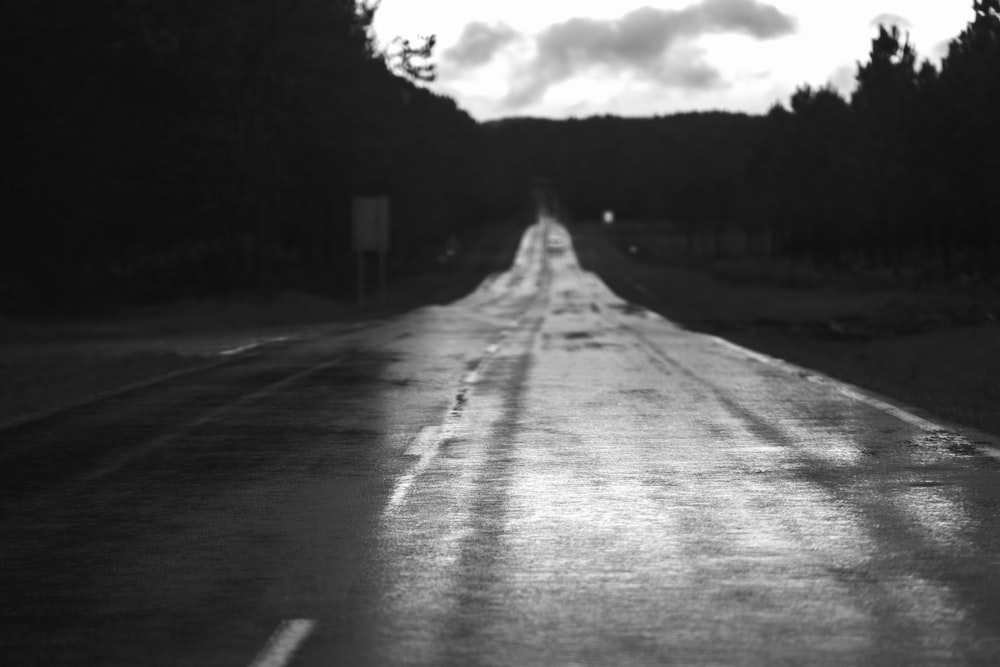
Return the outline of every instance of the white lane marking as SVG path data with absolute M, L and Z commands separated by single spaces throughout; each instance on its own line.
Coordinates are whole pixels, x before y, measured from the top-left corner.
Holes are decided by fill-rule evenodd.
M 780 359 L 751 350 L 717 336 L 709 336 L 712 340 L 748 358 L 798 375 L 811 382 L 834 388 L 840 394 L 852 400 L 869 405 L 925 432 L 939 432 L 943 430 L 951 430 L 942 425 L 919 416 L 869 394 L 860 388 L 812 370 L 800 367 Z M 972 443 L 965 434 L 959 434 L 970 446 L 995 459 L 1000 460 L 1000 449 L 981 442 Z
M 422 457 L 432 450 L 436 442 L 441 431 L 441 427 L 434 426 L 432 427 L 423 427 L 410 446 L 406 449 L 405 454 L 411 456 L 417 456 Z
M 221 356 L 228 356 L 238 354 L 245 351 L 258 347 L 261 343 L 256 342 L 222 350 L 218 354 Z
M 787 367 L 787 363 L 773 357 L 768 356 L 738 345 L 718 336 L 708 336 L 718 343 L 735 351 L 746 357 L 762 363 L 776 366 Z
M 213 369 L 225 363 L 223 360 L 215 360 L 209 363 L 193 365 L 188 367 L 117 387 L 108 391 L 100 392 L 50 408 L 37 411 L 0 423 L 0 432 L 7 430 L 19 425 L 43 419 L 125 394 L 137 390 L 142 389 L 175 379 Z
M 199 417 L 186 423 L 175 429 L 155 437 L 125 452 L 103 467 L 77 478 L 67 490 L 73 490 L 93 483 L 123 468 L 192 428 L 201 426 L 217 419 L 231 410 L 265 397 L 303 378 L 341 363 L 347 357 L 338 357 L 332 360 L 297 372 L 249 394 L 242 396 L 231 402 L 210 410 Z
M 475 384 L 479 382 L 481 376 L 480 374 L 480 370 L 488 359 L 496 354 L 499 350 L 499 344 L 492 344 L 486 348 L 483 359 L 478 363 L 476 367 L 465 375 L 462 380 L 462 384 Z M 502 335 L 506 337 L 508 332 L 504 331 Z
M 456 397 L 441 425 L 422 428 L 405 452 L 406 455 L 419 457 L 415 464 L 399 478 L 387 503 L 386 512 L 393 512 L 401 505 L 414 482 L 426 470 L 437 454 L 442 444 L 455 436 L 464 417 L 463 407 L 468 400 L 471 388 L 463 388 Z M 462 384 L 473 385 L 477 383 L 490 360 L 500 351 L 500 345 L 496 343 L 487 347 L 484 355 L 473 369 L 462 377 Z M 509 332 L 504 332 L 504 339 Z
M 407 455 L 419 457 L 414 466 L 399 479 L 388 502 L 387 509 L 393 510 L 400 505 L 409 489 L 418 476 L 427 468 L 436 453 L 439 446 L 446 438 L 442 436 L 446 429 L 442 427 L 424 427 L 419 433 L 413 442 L 406 450 Z
M 643 285 L 639 283 L 630 276 L 626 276 L 626 280 L 636 289 L 640 291 L 648 296 L 655 297 L 654 293 Z
M 288 664 L 301 644 L 308 638 L 315 626 L 315 621 L 310 619 L 294 619 L 282 621 L 263 647 L 248 667 L 283 667 Z
M 390 512 L 395 511 L 403 502 L 409 490 L 418 477 L 425 471 L 437 454 L 441 445 L 455 435 L 461 415 L 456 416 L 456 412 L 452 408 L 441 427 L 426 427 L 421 430 L 411 445 L 406 449 L 406 454 L 420 457 L 411 469 L 400 477 L 387 504 L 386 510 Z
M 222 350 L 218 354 L 221 356 L 231 356 L 260 347 L 264 345 L 290 340 L 291 336 L 278 336 L 268 338 L 260 339 L 247 344 L 242 345 Z
M 31 412 L 0 423 L 0 431 L 8 430 L 16 426 L 60 414 L 110 398 L 179 378 L 215 368 L 228 360 L 215 359 L 210 362 L 191 366 L 126 384 L 53 407 Z M 246 345 L 219 351 L 216 356 L 228 357 L 267 343 L 278 342 L 292 339 L 292 336 L 281 336 Z

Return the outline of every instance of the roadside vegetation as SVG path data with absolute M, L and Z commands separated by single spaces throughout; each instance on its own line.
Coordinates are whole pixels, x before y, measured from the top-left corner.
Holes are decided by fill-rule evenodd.
M 531 119 L 504 120 L 488 126 L 513 162 L 549 174 L 572 227 L 582 265 L 597 272 L 619 294 L 691 328 L 712 333 L 918 406 L 938 416 L 1000 434 L 1000 193 L 1000 0 L 975 1 L 969 25 L 949 46 L 939 66 L 921 59 L 905 35 L 890 27 L 879 28 L 867 60 L 857 66 L 855 91 L 847 98 L 831 88 L 801 87 L 786 104 L 776 104 L 766 116 L 702 113 L 633 120 L 607 117 L 557 122 Z M 614 225 L 601 223 L 604 211 L 614 211 Z
M 762 116 L 717 112 L 642 118 L 595 117 L 560 121 L 524 118 L 478 123 L 452 101 L 422 86 L 434 77 L 433 36 L 378 47 L 371 28 L 376 4 L 351 0 L 177 2 L 14 0 L 0 10 L 11 118 L 3 127 L 4 163 L 0 193 L 5 223 L 0 252 L 0 315 L 27 316 L 54 311 L 89 314 L 117 307 L 250 292 L 293 290 L 350 300 L 357 289 L 351 239 L 351 197 L 372 194 L 390 195 L 393 223 L 389 271 L 394 281 L 448 267 L 450 256 L 486 222 L 526 223 L 540 192 L 569 220 L 595 220 L 612 209 L 620 220 L 648 221 L 621 241 L 649 261 L 701 263 L 731 280 L 841 284 L 945 285 L 996 292 L 1000 253 L 1000 0 L 975 0 L 968 27 L 951 43 L 940 65 L 922 60 L 907 37 L 894 28 L 880 27 L 849 99 L 831 88 L 803 88 Z
M 865 285 L 841 282 L 841 277 L 824 277 L 824 282 L 780 279 L 734 280 L 724 272 L 713 270 L 713 264 L 637 257 L 629 251 L 640 237 L 641 225 L 618 225 L 609 228 L 598 223 L 578 223 L 571 227 L 578 256 L 584 269 L 595 271 L 620 297 L 656 312 L 689 329 L 717 335 L 744 346 L 863 387 L 925 410 L 928 414 L 1000 435 L 1000 297 L 995 290 L 963 289 L 944 284 L 915 289 L 887 281 Z
M 920 58 L 914 46 L 895 28 L 880 26 L 867 60 L 857 65 L 855 90 L 848 99 L 832 88 L 800 87 L 786 104 L 778 103 L 764 116 L 718 113 L 696 113 L 637 119 L 602 117 L 570 120 L 510 119 L 487 124 L 487 135 L 500 148 L 507 164 L 548 175 L 570 219 L 599 220 L 605 210 L 613 210 L 619 219 L 648 223 L 639 252 L 681 254 L 698 259 L 757 258 L 747 277 L 789 274 L 789 269 L 820 278 L 843 272 L 918 282 L 992 282 L 1000 269 L 1000 25 L 1000 0 L 975 1 L 970 24 L 950 45 L 939 66 Z
M 54 311 L 88 314 L 120 306 L 267 289 L 297 289 L 350 298 L 354 291 L 355 266 L 351 242 L 351 197 L 382 193 L 392 196 L 393 233 L 392 270 L 398 276 L 424 271 L 449 238 L 481 223 L 518 216 L 517 193 L 492 187 L 477 123 L 450 99 L 434 94 L 419 84 L 433 77 L 432 40 L 398 41 L 380 51 L 371 29 L 375 5 L 345 0 L 172 2 L 13 0 L 0 7 L 8 119 L 2 128 L 4 151 L 0 190 L 4 222 L 0 254 L 0 313 L 30 315 Z

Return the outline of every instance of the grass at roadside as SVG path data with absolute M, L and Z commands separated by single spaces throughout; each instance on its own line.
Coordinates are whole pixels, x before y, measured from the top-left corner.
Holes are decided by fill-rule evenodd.
M 742 345 L 839 378 L 925 410 L 931 414 L 1000 435 L 1000 322 L 1000 298 L 995 292 L 939 287 L 918 290 L 888 286 L 866 289 L 844 287 L 784 286 L 771 283 L 735 284 L 704 268 L 670 266 L 635 260 L 615 244 L 608 231 L 596 226 L 578 225 L 572 228 L 576 249 L 584 268 L 595 271 L 622 297 L 646 307 L 692 329 L 720 335 Z

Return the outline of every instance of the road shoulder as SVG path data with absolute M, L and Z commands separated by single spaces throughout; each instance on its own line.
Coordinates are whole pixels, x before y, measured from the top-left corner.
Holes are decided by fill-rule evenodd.
M 597 273 L 617 294 L 690 329 L 716 335 L 753 350 L 802 366 L 916 407 L 944 420 L 961 424 L 1000 436 L 1000 323 L 995 321 L 967 322 L 941 321 L 918 328 L 909 327 L 916 310 L 931 299 L 918 294 L 892 300 L 866 293 L 851 294 L 823 289 L 783 289 L 758 285 L 741 286 L 719 280 L 703 271 L 634 260 L 612 245 L 606 235 L 577 227 L 573 234 L 582 266 Z

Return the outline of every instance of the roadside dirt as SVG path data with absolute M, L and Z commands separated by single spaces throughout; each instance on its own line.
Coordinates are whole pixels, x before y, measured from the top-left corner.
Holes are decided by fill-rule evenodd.
M 110 317 L 37 321 L 17 321 L 0 318 L 0 427 L 166 375 L 183 372 L 215 363 L 234 350 L 291 339 L 314 332 L 316 325 L 324 325 L 331 331 L 361 322 L 386 318 L 426 305 L 451 302 L 472 291 L 488 274 L 506 269 L 512 263 L 523 228 L 514 224 L 498 224 L 479 227 L 452 262 L 433 271 L 392 281 L 385 302 L 373 297 L 363 306 L 310 294 L 291 292 L 234 295 L 226 298 L 184 301 L 127 310 Z
M 771 284 L 735 284 L 704 270 L 660 265 L 635 259 L 618 247 L 608 233 L 599 226 L 577 225 L 571 229 L 582 266 L 599 274 L 615 292 L 690 329 L 719 335 L 739 344 L 849 382 L 926 411 L 930 415 L 1000 435 L 1000 296 L 994 293 L 950 290 L 943 288 L 916 290 L 883 287 L 878 289 L 824 289 L 817 287 L 784 287 Z

